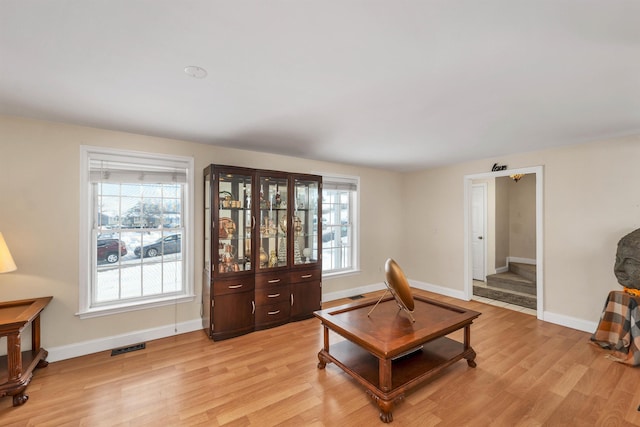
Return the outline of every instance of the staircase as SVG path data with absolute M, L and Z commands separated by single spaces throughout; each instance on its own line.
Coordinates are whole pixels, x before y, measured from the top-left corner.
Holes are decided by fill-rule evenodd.
M 495 300 L 501 301 L 535 310 L 537 308 L 536 289 L 536 266 L 531 264 L 513 263 L 509 263 L 509 271 L 507 272 L 490 275 L 486 277 L 487 283 L 474 282 L 473 290 L 473 294 Z

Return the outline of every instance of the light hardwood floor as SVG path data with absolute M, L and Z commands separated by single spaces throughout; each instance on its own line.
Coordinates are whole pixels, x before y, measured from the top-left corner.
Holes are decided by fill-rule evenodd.
M 331 363 L 323 370 L 317 369 L 317 353 L 322 345 L 321 325 L 316 318 L 219 342 L 212 342 L 200 331 L 148 342 L 146 349 L 113 357 L 107 352 L 52 363 L 46 368 L 37 370 L 27 390 L 30 400 L 21 407 L 11 407 L 11 398 L 0 399 L 0 426 L 244 426 L 361 426 L 384 425 L 378 418 L 378 408 L 357 383 Z M 466 302 L 420 291 L 414 292 L 482 312 L 471 328 L 471 343 L 477 354 L 477 368 L 470 368 L 463 359 L 406 395 L 406 399 L 395 407 L 393 426 L 640 426 L 640 370 L 608 360 L 605 352 L 589 343 L 590 334 L 539 321 L 534 316 L 475 301 Z M 462 341 L 461 330 L 451 336 Z M 345 300 L 324 305 L 331 306 L 351 300 Z M 331 341 L 335 342 L 340 338 L 332 334 Z

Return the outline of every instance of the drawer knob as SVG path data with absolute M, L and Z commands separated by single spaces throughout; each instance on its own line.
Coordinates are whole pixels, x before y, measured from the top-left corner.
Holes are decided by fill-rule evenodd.
M 242 287 L 244 285 L 240 284 L 236 284 L 238 285 L 229 285 L 228 288 L 231 289 L 237 289 Z
M 270 294 L 266 296 L 269 298 L 275 298 L 280 296 L 280 293 L 275 293 L 277 294 Z
M 281 281 L 281 279 L 271 279 L 273 280 L 269 280 L 268 283 L 272 284 L 273 283 L 277 283 Z
M 275 310 L 277 311 L 272 311 L 268 312 L 268 315 L 276 315 L 280 313 L 280 310 Z

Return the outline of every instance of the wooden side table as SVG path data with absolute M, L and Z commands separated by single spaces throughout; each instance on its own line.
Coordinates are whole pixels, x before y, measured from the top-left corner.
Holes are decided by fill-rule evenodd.
M 4 302 L 0 303 L 0 336 L 7 336 L 7 355 L 0 357 L 0 397 L 13 396 L 13 406 L 23 405 L 28 399 L 28 395 L 24 393 L 27 386 L 30 382 L 35 369 L 45 367 L 49 364 L 45 360 L 48 354 L 46 350 L 40 347 L 40 314 L 52 299 L 52 296 L 39 298 Z M 21 333 L 30 323 L 32 327 L 32 345 L 30 351 L 21 351 Z

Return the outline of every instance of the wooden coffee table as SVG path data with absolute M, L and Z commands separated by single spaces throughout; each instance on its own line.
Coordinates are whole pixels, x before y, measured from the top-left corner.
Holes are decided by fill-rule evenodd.
M 368 315 L 376 300 L 350 304 L 314 312 L 315 316 L 321 320 L 324 331 L 324 347 L 318 354 L 318 369 L 324 369 L 327 363 L 333 362 L 366 388 L 368 394 L 380 408 L 380 419 L 386 423 L 393 421 L 392 411 L 395 404 L 403 398 L 406 391 L 422 383 L 443 369 L 464 358 L 470 367 L 475 367 L 476 352 L 470 347 L 470 325 L 481 313 L 419 296 L 414 296 L 415 308 L 413 313 L 415 323 L 410 320 L 392 297 L 383 299 L 372 313 Z M 464 327 L 464 342 L 461 343 L 445 336 Z M 329 329 L 347 339 L 329 346 Z

